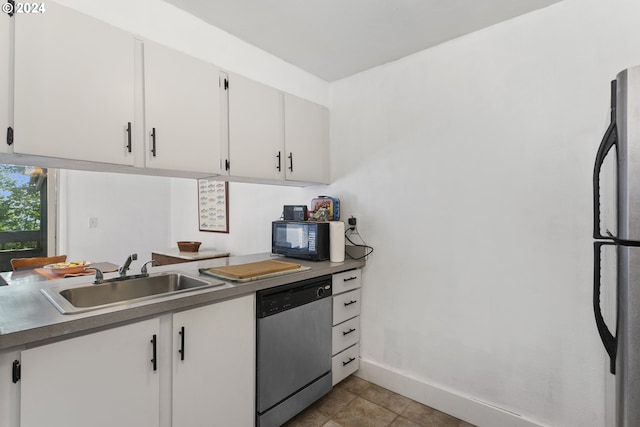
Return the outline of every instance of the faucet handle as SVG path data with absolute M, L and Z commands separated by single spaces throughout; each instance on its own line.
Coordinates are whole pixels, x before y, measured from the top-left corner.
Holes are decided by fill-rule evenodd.
M 144 263 L 141 268 L 141 274 L 146 275 L 148 275 L 147 266 L 147 264 L 151 264 L 155 262 L 157 265 L 158 261 L 156 260 L 151 260 Z
M 84 269 L 84 271 L 93 270 L 95 271 L 95 279 L 93 283 L 97 285 L 97 284 L 101 284 L 104 280 L 104 276 L 102 271 L 98 268 L 89 266 Z

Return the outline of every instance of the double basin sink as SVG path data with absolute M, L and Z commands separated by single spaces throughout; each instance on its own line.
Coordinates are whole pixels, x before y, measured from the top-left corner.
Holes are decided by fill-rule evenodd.
M 223 285 L 223 282 L 211 282 L 192 277 L 181 273 L 173 272 L 168 272 L 150 275 L 138 276 L 131 276 L 106 280 L 99 284 L 90 284 L 83 286 L 72 285 L 47 288 L 41 290 L 45 297 L 63 314 L 72 314 L 142 301 L 186 292 L 205 288 Z

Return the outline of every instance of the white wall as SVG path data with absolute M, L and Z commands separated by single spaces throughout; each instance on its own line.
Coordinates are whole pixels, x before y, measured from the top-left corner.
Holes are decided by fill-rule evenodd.
M 605 353 L 597 335 L 591 307 L 591 171 L 596 150 L 608 122 L 609 82 L 621 69 L 640 63 L 639 3 L 634 1 L 567 0 L 561 3 L 332 84 L 332 166 L 337 188 L 349 188 L 355 195 L 352 209 L 362 212 L 361 231 L 377 250 L 365 271 L 362 316 L 362 358 L 428 384 L 497 406 L 549 426 L 604 426 Z
M 229 233 L 198 232 L 197 185 L 196 180 L 180 179 L 172 179 L 171 191 L 172 207 L 172 243 L 181 240 L 195 240 L 203 242 L 203 247 L 211 248 L 229 252 L 233 255 L 251 254 L 271 251 L 271 222 L 281 217 L 283 204 L 304 204 L 309 206 L 313 197 L 326 194 L 327 186 L 322 186 L 303 188 L 242 183 L 229 183 Z
M 170 178 L 110 173 L 63 170 L 60 173 L 60 236 L 58 253 L 67 254 L 69 260 L 87 260 L 95 262 L 106 261 L 121 265 L 130 253 L 138 253 L 138 261 L 132 264 L 132 269 L 138 269 L 142 263 L 151 259 L 151 251 L 172 246 L 170 240 L 171 208 Z M 97 218 L 97 227 L 89 228 L 89 218 Z

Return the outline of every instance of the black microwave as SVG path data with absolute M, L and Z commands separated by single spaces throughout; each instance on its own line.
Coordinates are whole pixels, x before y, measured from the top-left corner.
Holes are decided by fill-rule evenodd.
M 294 258 L 298 258 L 316 261 L 326 260 L 329 259 L 329 222 L 299 221 L 274 221 L 272 224 L 272 253 Z

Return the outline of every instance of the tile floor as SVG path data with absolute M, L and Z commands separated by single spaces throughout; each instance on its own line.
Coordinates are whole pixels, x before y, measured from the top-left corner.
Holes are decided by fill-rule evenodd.
M 335 386 L 331 392 L 284 425 L 284 427 L 474 427 L 473 425 L 421 404 L 352 375 Z

